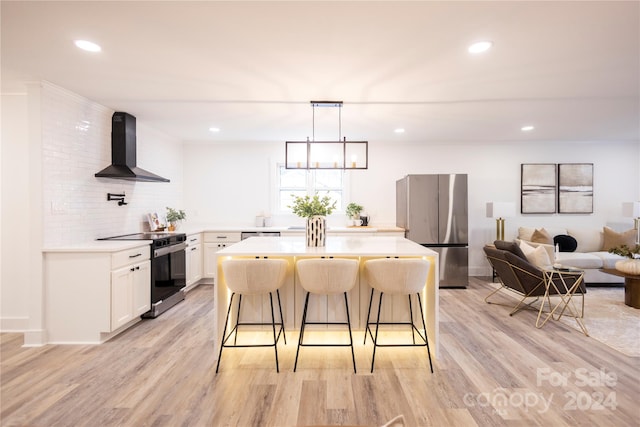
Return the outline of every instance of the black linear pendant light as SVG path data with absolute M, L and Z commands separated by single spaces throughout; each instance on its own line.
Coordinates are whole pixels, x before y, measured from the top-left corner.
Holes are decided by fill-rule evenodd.
M 341 120 L 342 101 L 309 101 L 313 109 L 312 118 L 312 139 L 304 141 L 285 141 L 285 168 L 290 169 L 368 169 L 368 141 L 347 141 L 346 137 L 342 137 Z M 338 108 L 338 139 L 334 141 L 315 141 L 315 107 L 327 107 Z

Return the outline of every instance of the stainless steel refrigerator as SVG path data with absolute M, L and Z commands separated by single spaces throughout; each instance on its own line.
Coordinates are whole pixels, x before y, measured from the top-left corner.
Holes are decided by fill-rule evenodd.
M 467 174 L 421 174 L 419 175 L 408 175 L 396 182 L 396 225 L 405 229 L 405 237 L 439 253 L 440 265 L 439 271 L 440 287 L 466 287 L 468 283 L 468 217 Z

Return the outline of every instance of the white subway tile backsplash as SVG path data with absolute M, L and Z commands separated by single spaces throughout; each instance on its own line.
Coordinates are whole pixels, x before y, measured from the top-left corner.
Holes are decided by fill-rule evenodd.
M 152 211 L 164 216 L 166 206 L 182 208 L 183 162 L 183 152 L 181 143 L 149 128 L 138 122 L 137 155 L 138 166 L 170 179 L 170 183 L 129 182 L 95 177 L 94 174 L 111 163 L 111 118 L 113 111 L 101 105 L 53 85 L 44 84 L 42 92 L 42 135 L 44 210 L 44 246 L 53 246 L 73 244 L 102 237 L 143 231 L 147 213 Z M 108 192 L 126 194 L 127 205 L 119 207 L 115 201 L 107 201 Z

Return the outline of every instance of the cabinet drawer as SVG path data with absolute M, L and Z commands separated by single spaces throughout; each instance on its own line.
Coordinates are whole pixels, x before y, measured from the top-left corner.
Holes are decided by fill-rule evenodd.
M 186 242 L 188 245 L 189 246 L 193 246 L 201 243 L 202 238 L 200 233 L 196 234 L 188 235 L 186 241 Z
M 241 239 L 241 232 L 217 232 L 204 232 L 204 242 L 239 242 Z
M 138 263 L 150 259 L 150 247 L 151 246 L 147 245 L 142 246 L 118 252 L 112 254 L 111 263 L 111 268 L 114 270 L 132 263 Z

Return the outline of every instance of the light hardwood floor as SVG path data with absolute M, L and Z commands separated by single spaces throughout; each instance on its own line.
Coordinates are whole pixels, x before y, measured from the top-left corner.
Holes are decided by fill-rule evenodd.
M 272 349 L 228 349 L 223 355 L 220 373 L 216 376 L 212 337 L 213 286 L 201 286 L 188 293 L 186 301 L 156 319 L 144 321 L 101 346 L 46 346 L 39 348 L 23 348 L 21 334 L 1 334 L 0 425 L 5 426 L 286 426 L 327 424 L 340 425 L 378 425 L 402 413 L 408 426 L 640 426 L 640 358 L 628 357 L 556 321 L 539 330 L 534 327 L 536 315 L 530 310 L 509 317 L 507 307 L 483 303 L 489 284 L 473 277 L 469 289 L 441 289 L 441 354 L 430 374 L 425 348 L 402 348 L 380 349 L 376 357 L 376 371 L 369 374 L 372 344 L 362 345 L 362 331 L 355 332 L 358 373 L 353 374 L 349 348 L 302 348 L 297 373 L 292 372 L 298 333 L 288 331 L 288 344 L 279 346 L 281 372 L 276 374 Z

